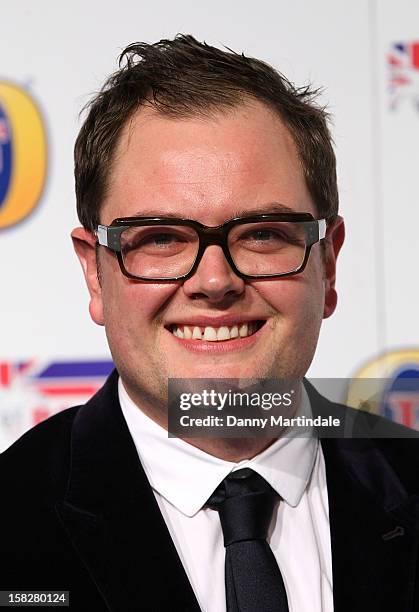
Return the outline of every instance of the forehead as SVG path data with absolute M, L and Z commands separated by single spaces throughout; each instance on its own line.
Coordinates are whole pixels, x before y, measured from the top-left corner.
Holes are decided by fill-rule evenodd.
M 119 139 L 109 180 L 107 194 L 101 213 L 101 221 L 108 224 L 116 217 L 137 215 L 172 214 L 198 220 L 208 225 L 217 225 L 229 218 L 243 214 L 248 210 L 268 209 L 270 205 L 281 206 L 299 212 L 315 212 L 304 178 L 301 162 L 292 136 L 279 117 L 262 103 L 255 101 L 219 113 L 209 118 L 194 117 L 186 119 L 176 119 L 165 117 L 149 108 L 141 108 L 125 126 Z

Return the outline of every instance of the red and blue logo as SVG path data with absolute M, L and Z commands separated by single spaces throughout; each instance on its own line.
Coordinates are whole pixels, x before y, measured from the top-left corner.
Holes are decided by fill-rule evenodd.
M 399 370 L 383 393 L 381 413 L 387 418 L 402 424 L 408 427 L 419 430 L 419 364 L 412 364 Z
M 419 350 L 413 349 L 388 351 L 387 352 L 367 362 L 356 372 L 349 385 L 347 399 L 347 403 L 351 406 L 373 412 L 412 429 L 419 430 Z
M 42 116 L 32 97 L 23 89 L 11 83 L 0 81 L 0 229 L 11 226 L 23 220 L 33 211 L 40 199 L 43 191 L 46 177 L 47 159 L 46 133 Z

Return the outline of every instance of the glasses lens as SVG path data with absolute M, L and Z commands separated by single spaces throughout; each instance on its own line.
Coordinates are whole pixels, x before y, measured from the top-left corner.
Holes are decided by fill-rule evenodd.
M 194 229 L 185 226 L 165 225 L 152 225 L 146 226 L 129 227 L 121 234 L 121 253 L 126 270 L 132 275 L 144 278 L 174 278 L 186 274 L 192 267 L 198 251 L 199 242 L 198 235 Z
M 305 223 L 274 221 L 240 224 L 233 227 L 229 233 L 228 244 L 232 258 L 238 270 L 244 274 L 253 275 L 266 275 L 286 273 L 297 270 L 302 264 L 304 260 L 306 245 L 306 232 Z

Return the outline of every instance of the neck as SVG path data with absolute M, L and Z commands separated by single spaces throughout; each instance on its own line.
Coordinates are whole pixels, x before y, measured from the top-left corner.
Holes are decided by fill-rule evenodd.
M 226 461 L 237 463 L 244 460 L 253 458 L 267 448 L 281 436 L 282 431 L 279 431 L 275 437 L 253 437 L 249 438 L 215 437 L 199 437 L 177 436 L 187 443 L 211 455 Z M 137 393 L 131 393 L 129 387 L 124 384 L 128 394 L 139 409 L 160 426 L 167 431 L 168 427 L 167 403 L 160 402 L 154 397 L 152 402 L 148 396 L 137 397 Z M 301 398 L 300 389 L 297 389 L 295 397 L 295 403 L 286 410 L 283 416 L 292 417 L 296 414 Z

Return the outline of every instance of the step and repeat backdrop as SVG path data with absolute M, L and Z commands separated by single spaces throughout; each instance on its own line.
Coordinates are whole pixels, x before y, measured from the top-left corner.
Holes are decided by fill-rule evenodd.
M 288 2 L 284 0 L 199 3 L 191 0 L 105 3 L 101 0 L 62 2 L 19 0 L 3 4 L 0 50 L 0 451 L 7 447 L 25 431 L 62 408 L 86 401 L 101 385 L 113 366 L 103 330 L 92 323 L 88 313 L 88 295 L 68 234 L 77 225 L 72 170 L 72 148 L 81 123 L 80 110 L 116 66 L 118 55 L 127 44 L 136 41 L 153 42 L 180 32 L 266 60 L 300 86 L 308 82 L 324 88 L 321 99 L 333 116 L 333 133 L 337 152 L 342 214 L 346 220 L 347 236 L 338 271 L 339 304 L 335 315 L 324 323 L 310 377 L 349 379 L 346 397 L 354 397 L 353 386 L 360 377 L 383 379 L 394 390 L 402 377 L 412 381 L 387 402 L 386 415 L 419 429 L 419 406 L 414 381 L 419 378 L 419 278 L 418 271 L 419 217 L 419 4 L 413 0 L 356 0 L 352 3 L 330 0 Z

